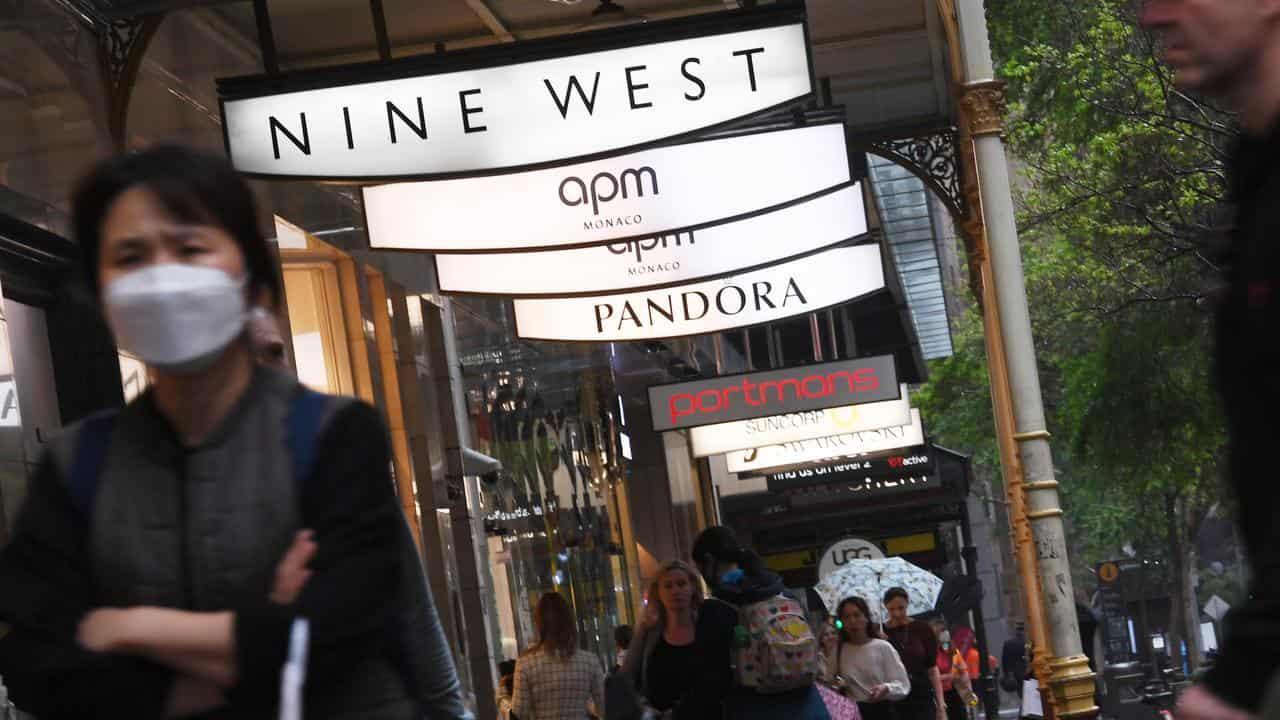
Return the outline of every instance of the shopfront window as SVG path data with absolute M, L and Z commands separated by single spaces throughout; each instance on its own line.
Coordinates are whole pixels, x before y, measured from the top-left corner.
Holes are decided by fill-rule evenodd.
M 322 392 L 351 395 L 355 392 L 347 346 L 345 326 L 343 322 L 337 270 L 332 264 L 324 262 L 285 262 L 283 273 L 298 379 L 310 388 Z

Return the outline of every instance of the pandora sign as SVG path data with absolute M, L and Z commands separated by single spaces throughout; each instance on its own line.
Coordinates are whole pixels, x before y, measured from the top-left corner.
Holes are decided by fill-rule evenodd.
M 774 321 L 847 302 L 884 287 L 884 275 L 879 245 L 836 248 L 763 269 L 734 275 L 721 279 L 677 286 L 669 289 L 571 298 L 518 298 L 513 301 L 517 335 L 526 339 L 569 341 L 626 341 L 687 336 Z
M 632 238 L 648 238 L 767 212 L 821 193 L 850 180 L 844 129 L 838 122 L 775 131 L 750 133 L 661 147 L 602 160 L 498 176 L 391 184 L 363 189 L 370 246 L 376 249 L 403 249 L 445 252 L 492 252 L 599 245 Z
M 289 89 L 309 85 L 306 89 L 280 91 L 269 78 L 221 81 L 226 141 L 233 164 L 241 171 L 258 175 L 345 179 L 440 176 L 508 170 L 603 155 L 703 130 L 798 101 L 814 90 L 803 24 L 793 13 L 775 13 L 765 26 L 708 35 L 709 22 L 697 23 L 693 31 L 674 23 L 643 34 L 584 37 L 578 46 L 600 50 L 568 53 L 564 43 L 538 43 L 439 57 L 429 56 L 329 73 L 318 71 L 290 77 Z M 684 38 L 635 46 L 635 38 L 680 36 Z

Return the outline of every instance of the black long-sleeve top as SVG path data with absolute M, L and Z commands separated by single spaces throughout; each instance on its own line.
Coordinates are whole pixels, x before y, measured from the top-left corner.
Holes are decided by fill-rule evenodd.
M 235 612 L 235 644 L 239 683 L 228 692 L 235 717 L 272 717 L 293 618 L 305 616 L 312 624 L 307 687 L 340 692 L 353 670 L 382 654 L 400 583 L 398 509 L 390 476 L 387 436 L 377 412 L 366 404 L 349 403 L 336 412 L 316 441 L 314 470 L 298 490 L 299 522 L 314 531 L 319 551 L 310 566 L 313 575 L 294 606 L 276 606 L 267 601 L 268 587 L 253 587 L 238 606 L 218 608 Z M 44 719 L 105 717 L 160 718 L 174 678 L 173 672 L 140 658 L 87 652 L 76 643 L 76 628 L 85 613 L 102 605 L 90 545 L 93 537 L 88 521 L 72 499 L 61 466 L 48 455 L 38 465 L 11 541 L 0 553 L 0 669 L 15 705 Z M 241 435 L 255 432 L 254 419 L 262 416 L 261 404 L 275 402 L 276 417 L 293 386 L 259 372 L 246 396 L 210 442 L 226 442 L 232 455 L 287 453 L 284 443 Z M 122 410 L 111 444 L 141 427 L 149 428 L 151 437 L 141 438 L 162 448 L 153 456 L 173 460 L 173 482 L 184 483 L 187 453 L 172 434 L 156 431 L 158 414 L 147 397 Z M 292 476 L 254 479 L 263 482 L 295 482 Z M 245 443 L 266 442 L 267 447 L 241 448 Z M 298 528 L 282 528 L 285 538 Z M 324 710 L 312 702 L 308 712 Z M 168 444 L 178 452 L 163 452 Z

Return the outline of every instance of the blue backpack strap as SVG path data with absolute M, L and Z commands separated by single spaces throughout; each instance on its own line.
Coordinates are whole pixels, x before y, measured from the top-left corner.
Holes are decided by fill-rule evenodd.
M 299 385 L 289 407 L 287 423 L 287 441 L 296 485 L 301 488 L 311 472 L 315 459 L 315 448 L 325 408 L 326 396 Z
M 73 504 L 84 517 L 90 516 L 98 485 L 118 413 L 115 409 L 94 414 L 82 422 L 77 432 L 75 453 L 68 483 L 68 489 Z

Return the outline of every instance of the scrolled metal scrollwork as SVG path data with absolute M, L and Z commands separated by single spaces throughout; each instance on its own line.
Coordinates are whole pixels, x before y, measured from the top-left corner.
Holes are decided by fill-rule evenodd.
M 947 128 L 920 136 L 876 142 L 870 147 L 870 151 L 905 167 L 922 180 L 941 198 L 958 218 L 965 216 L 968 204 L 961 187 L 958 146 L 958 134 L 954 128 Z

